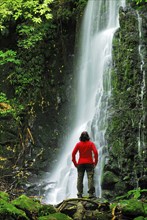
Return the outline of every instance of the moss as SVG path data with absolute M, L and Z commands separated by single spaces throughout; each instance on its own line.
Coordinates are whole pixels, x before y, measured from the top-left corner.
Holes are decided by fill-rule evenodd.
M 112 172 L 110 171 L 108 171 L 104 173 L 102 183 L 104 189 L 107 189 L 112 188 L 110 189 L 114 188 L 115 183 L 119 182 L 119 178 Z
M 120 201 L 120 205 L 122 209 L 122 214 L 124 215 L 137 217 L 140 216 L 145 216 L 145 214 L 144 203 L 141 201 L 140 201 L 133 199 L 129 199 L 131 200 L 124 200 Z
M 39 210 L 38 216 L 45 216 L 51 214 L 56 213 L 56 210 L 54 206 L 50 205 L 43 205 Z
M 56 209 L 51 205 L 43 205 L 38 201 L 28 197 L 24 195 L 22 195 L 16 199 L 12 201 L 12 204 L 21 209 L 27 212 L 29 216 L 32 216 L 33 212 L 35 215 L 35 212 L 38 216 L 42 216 L 54 213 L 56 212 Z
M 145 214 L 146 217 L 147 215 L 147 203 L 144 203 L 143 206 Z
M 93 217 L 96 217 L 96 219 L 101 220 L 110 220 L 112 216 L 111 215 L 111 214 L 104 213 L 106 214 L 102 213 L 98 213 Z
M 2 199 L 6 201 L 10 200 L 9 199 L 9 197 L 8 193 L 4 192 L 0 192 L 0 199 Z
M 21 196 L 11 202 L 11 203 L 17 207 L 18 207 L 23 210 L 28 210 L 28 211 L 37 213 L 38 211 L 42 206 L 38 201 L 34 201 L 34 200 L 24 195 L 21 195 Z
M 114 187 L 115 193 L 116 191 L 118 195 L 122 195 L 126 190 L 126 187 L 123 181 L 119 181 L 121 182 L 117 182 L 115 185 L 115 189 Z
M 73 219 L 68 216 L 64 214 L 60 213 L 54 213 L 56 214 L 51 214 L 47 216 L 43 216 L 38 218 L 38 220 L 71 220 Z
M 28 220 L 30 219 L 27 217 L 25 212 L 16 208 L 15 206 L 2 199 L 0 201 L 0 213 L 1 219 L 5 220 L 9 219 Z
M 144 216 L 140 216 L 133 219 L 134 220 L 147 220 L 147 218 L 142 217 Z
M 120 157 L 121 154 L 122 156 L 123 150 L 123 143 L 120 143 L 122 142 L 118 139 L 114 140 L 114 143 L 112 147 L 112 151 L 113 155 L 118 156 L 116 157 Z
M 120 200 L 121 197 L 117 197 L 117 202 L 114 202 L 110 204 L 110 208 L 112 213 L 115 215 L 120 212 L 122 216 L 126 217 L 127 219 L 140 220 L 147 220 L 147 203 L 146 203 L 141 200 L 139 200 L 135 198 L 129 199 L 127 200 L 123 199 Z M 129 195 L 131 191 L 130 190 L 127 194 L 128 195 Z M 126 193 L 123 197 L 125 196 L 126 197 Z

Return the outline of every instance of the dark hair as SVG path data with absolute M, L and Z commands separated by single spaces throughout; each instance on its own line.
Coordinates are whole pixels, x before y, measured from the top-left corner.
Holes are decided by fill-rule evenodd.
M 79 139 L 81 141 L 86 142 L 84 141 L 89 141 L 90 139 L 89 135 L 87 131 L 83 131 L 81 134 L 81 135 Z

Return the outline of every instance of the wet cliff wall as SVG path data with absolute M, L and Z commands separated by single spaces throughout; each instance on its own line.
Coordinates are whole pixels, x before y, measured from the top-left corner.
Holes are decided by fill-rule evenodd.
M 134 8 L 129 6 L 124 9 L 120 8 L 120 27 L 116 32 L 113 41 L 113 53 L 112 82 L 112 95 L 109 101 L 109 113 L 107 135 L 109 158 L 108 164 L 105 164 L 102 186 L 103 190 L 103 196 L 110 198 L 117 195 L 121 195 L 125 191 L 139 187 L 145 188 L 146 182 L 146 168 L 147 126 L 147 94 L 146 90 L 147 82 L 147 64 L 146 66 L 147 58 L 146 46 L 147 42 L 147 11 L 144 4 L 138 8 Z

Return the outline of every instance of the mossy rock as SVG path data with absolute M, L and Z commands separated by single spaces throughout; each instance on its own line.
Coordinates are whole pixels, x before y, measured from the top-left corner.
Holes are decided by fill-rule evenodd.
M 145 211 L 145 215 L 147 218 L 147 203 L 143 203 L 144 213 Z
M 55 214 L 51 214 L 47 216 L 43 216 L 38 218 L 38 220 L 72 220 L 72 218 L 62 213 L 53 213 Z
M 0 190 L 0 199 L 2 199 L 6 201 L 9 201 L 9 197 L 8 193 L 4 192 L 1 192 Z
M 11 220 L 9 219 L 13 220 L 17 219 L 18 220 L 29 220 L 29 218 L 27 217 L 25 212 L 16 208 L 15 206 L 10 203 L 9 203 L 5 200 L 1 199 L 0 202 L 0 216 L 2 220 L 9 220 L 7 219 Z
M 142 217 L 144 216 L 140 216 L 133 219 L 134 220 L 147 220 L 147 218 Z
M 46 216 L 50 214 L 53 214 L 57 212 L 54 206 L 52 205 L 41 205 L 43 206 L 39 209 L 38 216 Z
M 56 212 L 56 209 L 51 205 L 43 205 L 38 201 L 36 199 L 30 198 L 24 195 L 22 195 L 16 199 L 12 201 L 12 204 L 16 206 L 16 207 L 25 211 L 29 216 L 33 214 L 37 214 L 38 216 L 42 216 L 54 213 Z
M 102 183 L 103 189 L 107 189 L 112 188 L 110 189 L 114 188 L 114 186 L 118 181 L 119 183 L 119 178 L 112 172 L 110 171 L 108 171 L 103 174 L 103 178 Z
M 92 220 L 108 220 L 112 219 L 112 214 L 109 212 L 102 212 L 96 209 L 97 210 L 91 211 L 93 210 L 86 210 L 84 211 L 82 216 L 84 217 L 81 219 Z M 79 219 L 77 214 L 76 217 L 74 214 L 74 219 Z
M 118 196 L 120 194 L 121 195 L 126 191 L 126 187 L 124 182 L 122 181 L 120 181 L 116 183 L 115 186 L 114 191 L 117 192 Z
M 31 198 L 28 197 L 24 195 L 21 195 L 21 196 L 12 201 L 11 203 L 17 207 L 18 208 L 23 210 L 28 211 L 32 213 L 37 213 L 42 206 L 39 201 L 35 200 L 35 201 Z
M 124 200 L 120 202 L 120 205 L 122 210 L 122 214 L 126 216 L 130 216 L 136 218 L 134 217 L 142 216 L 146 216 L 145 206 L 147 205 L 147 204 L 146 204 L 141 201 L 135 200 L 136 199 L 131 199 L 129 200 Z

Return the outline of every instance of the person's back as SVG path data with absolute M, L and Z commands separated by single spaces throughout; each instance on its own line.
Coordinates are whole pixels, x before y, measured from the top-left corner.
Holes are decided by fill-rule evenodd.
M 78 173 L 77 190 L 78 188 L 78 197 L 82 197 L 83 189 L 83 180 L 85 171 L 87 172 L 89 193 L 89 197 L 93 197 L 94 193 L 95 193 L 94 180 L 94 168 L 97 164 L 98 160 L 98 152 L 94 143 L 92 141 L 91 142 L 88 134 L 85 130 L 81 135 L 80 138 L 80 142 L 77 143 L 72 153 L 72 160 L 75 166 L 77 167 Z M 76 159 L 76 155 L 78 151 L 79 153 L 79 158 L 77 163 Z
M 94 143 L 89 140 L 85 141 L 81 141 L 77 143 L 73 151 L 73 162 L 75 162 L 75 156 L 78 150 L 79 152 L 79 159 L 77 164 L 79 165 L 80 164 L 95 164 L 96 166 L 97 162 L 98 155 L 97 154 L 97 150 L 94 144 Z M 95 156 L 95 162 L 93 159 L 93 152 Z

